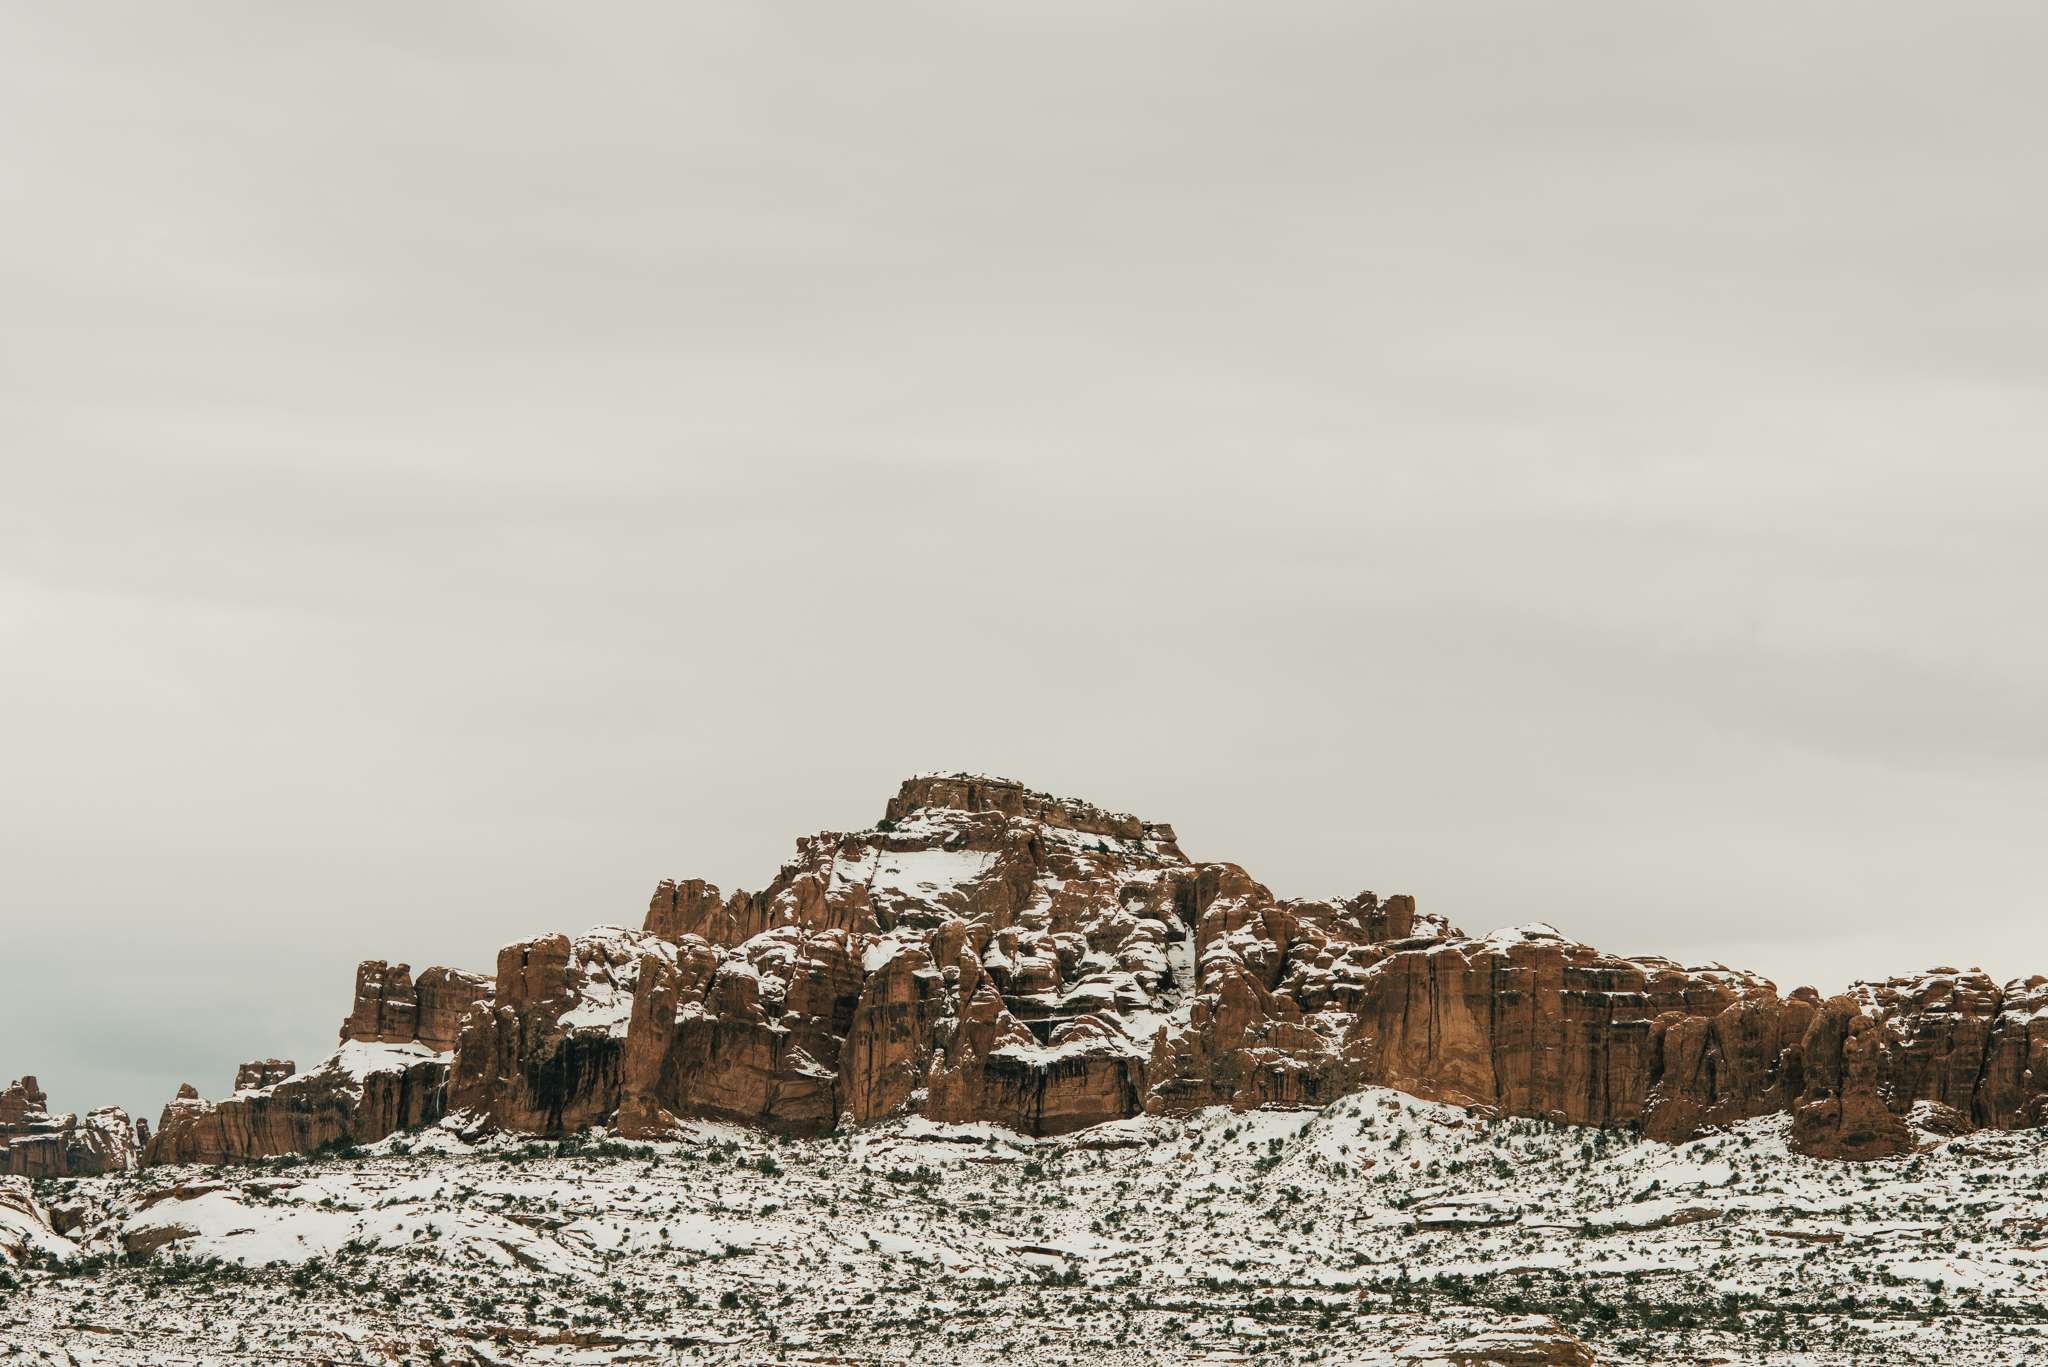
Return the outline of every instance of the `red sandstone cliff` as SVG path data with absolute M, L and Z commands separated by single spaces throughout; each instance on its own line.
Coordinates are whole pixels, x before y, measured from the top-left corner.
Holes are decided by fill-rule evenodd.
M 660 885 L 637 940 L 622 931 L 513 947 L 548 979 L 523 1008 L 503 985 L 494 1022 L 474 1017 L 457 1047 L 455 1107 L 472 1123 L 543 1132 L 603 1119 L 634 1136 L 658 1136 L 686 1117 L 711 1117 L 808 1132 L 914 1110 L 943 1121 L 989 1120 L 1048 1135 L 1134 1114 L 1213 1105 L 1320 1104 L 1364 1084 L 1392 1085 L 1428 1098 L 1569 1123 L 1639 1124 L 1666 1141 L 1761 1114 L 1793 1112 L 1809 1149 L 1859 1157 L 1911 1143 L 1901 1117 L 1926 1100 L 1987 1126 L 2042 1124 L 2048 1047 L 2048 978 L 1999 990 L 1979 973 L 1865 986 L 1832 1004 L 1735 970 L 1605 954 L 1536 925 L 1474 938 L 1418 913 L 1411 897 L 1282 902 L 1237 866 L 1188 861 L 1169 828 L 980 776 L 925 776 L 905 782 L 874 831 L 809 837 L 765 890 L 726 896 L 699 880 Z M 576 1023 L 570 960 L 613 960 L 589 1019 Z
M 148 1158 L 208 1161 L 304 1148 L 344 1134 L 362 1143 L 447 1111 L 459 1127 L 553 1135 L 600 1123 L 633 1137 L 660 1137 L 692 1117 L 809 1133 L 913 1111 L 944 1121 L 991 1121 L 1036 1134 L 1059 1134 L 1142 1112 L 1175 1113 L 1207 1105 L 1320 1105 L 1362 1085 L 1390 1085 L 1430 1099 L 1571 1124 L 1637 1124 L 1667 1142 L 1761 1114 L 1790 1113 L 1797 1145 L 1812 1153 L 1864 1159 L 1910 1147 L 1914 1115 L 1953 1126 L 2027 1127 L 2048 1121 L 2048 977 L 1998 987 L 1982 974 L 1946 970 L 1857 988 L 1829 1001 L 1724 967 L 1609 955 L 1537 925 L 1468 937 L 1401 896 L 1281 901 L 1237 865 L 1189 861 L 1170 828 L 986 777 L 929 775 L 906 781 L 874 830 L 809 836 L 764 890 L 727 895 L 699 880 L 661 883 L 640 928 L 537 937 L 502 949 L 494 978 L 365 962 L 337 1059 L 279 1082 L 289 1064 L 250 1065 L 248 1090 L 216 1105 L 192 1096 L 167 1111 Z M 412 1050 L 371 1064 L 348 1050 Z

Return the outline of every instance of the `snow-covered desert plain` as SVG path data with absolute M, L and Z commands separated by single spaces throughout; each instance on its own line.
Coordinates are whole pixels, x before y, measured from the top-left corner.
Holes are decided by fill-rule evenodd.
M 911 1119 L 808 1141 L 704 1123 L 685 1142 L 624 1146 L 598 1133 L 565 1144 L 465 1143 L 447 1128 L 394 1136 L 368 1149 L 231 1168 L 154 1168 L 96 1179 L 7 1179 L 0 1187 L 0 1335 L 11 1354 L 60 1363 L 718 1363 L 766 1361 L 1424 1363 L 1586 1362 L 1671 1363 L 2048 1363 L 2048 1137 L 2039 1131 L 1926 1137 L 1919 1154 L 1858 1166 L 1790 1153 L 1782 1115 L 1673 1147 L 1601 1131 L 1492 1119 L 1375 1088 L 1321 1109 L 1134 1119 L 1051 1140 Z

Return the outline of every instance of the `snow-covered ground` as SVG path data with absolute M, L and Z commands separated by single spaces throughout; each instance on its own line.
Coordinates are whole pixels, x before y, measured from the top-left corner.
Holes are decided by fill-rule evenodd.
M 1054 1140 L 909 1120 L 834 1138 L 790 1142 L 707 1123 L 687 1142 L 646 1148 L 589 1141 L 579 1154 L 502 1139 L 472 1148 L 442 1129 L 385 1141 L 360 1157 L 0 1186 L 0 1341 L 53 1362 L 694 1363 L 889 1359 L 927 1363 L 1488 1362 L 1486 1330 L 1558 1322 L 1609 1362 L 2048 1364 L 2048 1133 L 1972 1134 L 1884 1164 L 1844 1165 L 1790 1154 L 1779 1117 L 1675 1148 L 1524 1121 L 1497 1121 L 1373 1089 L 1322 1110 L 1128 1120 Z

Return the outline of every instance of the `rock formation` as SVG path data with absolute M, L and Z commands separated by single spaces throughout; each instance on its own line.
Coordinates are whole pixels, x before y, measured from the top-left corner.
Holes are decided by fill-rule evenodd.
M 985 777 L 928 775 L 906 781 L 873 831 L 809 837 L 764 891 L 726 895 L 699 879 L 659 885 L 639 934 L 613 929 L 508 948 L 493 1018 L 472 1017 L 458 1042 L 453 1106 L 467 1124 L 541 1133 L 604 1120 L 630 1136 L 658 1136 L 685 1118 L 717 1118 L 806 1133 L 914 1110 L 940 1121 L 989 1121 L 1056 1135 L 1139 1112 L 1174 1113 L 1213 1104 L 1316 1106 L 1366 1083 L 1395 1086 L 1429 1099 L 1571 1124 L 1638 1124 L 1665 1141 L 1766 1113 L 1797 1112 L 1812 1149 L 1862 1156 L 1912 1143 L 1901 1116 L 1924 1100 L 1990 1125 L 2041 1124 L 2048 979 L 2033 980 L 2024 1014 L 1980 973 L 1892 982 L 1825 1005 L 1810 987 L 1781 998 L 1768 980 L 1722 967 L 1608 955 L 1535 925 L 1473 938 L 1419 912 L 1409 896 L 1281 901 L 1236 865 L 1192 863 L 1169 828 Z
M 400 1130 L 437 1121 L 445 1112 L 455 1023 L 492 996 L 491 980 L 480 975 L 441 968 L 428 969 L 415 985 L 406 966 L 368 960 L 357 969 L 354 1007 L 341 1029 L 342 1044 L 335 1054 L 302 1075 L 289 1060 L 268 1059 L 240 1066 L 231 1096 L 217 1103 L 203 1099 L 191 1084 L 182 1085 L 142 1150 L 146 1163 L 221 1163 L 310 1150 L 336 1142 L 370 1143 Z
M 233 1089 L 237 1093 L 265 1088 L 292 1076 L 296 1071 L 295 1062 L 288 1060 L 266 1059 L 244 1063 L 238 1070 Z
M 0 1092 L 0 1176 L 56 1176 L 94 1174 L 135 1168 L 139 1152 L 134 1130 L 125 1111 L 118 1107 L 98 1108 L 81 1118 L 73 1113 L 51 1114 L 47 1109 L 47 1098 L 34 1076 L 24 1076 Z
M 1899 1153 L 1911 1147 L 1913 1141 L 1905 1124 L 1888 1108 L 1882 1080 L 1886 1058 L 1884 1023 L 1858 1009 L 1858 1001 L 1845 995 L 1832 998 L 1816 1012 L 1800 1048 L 1802 1064 L 1810 1049 L 1813 1064 L 1805 1090 L 1794 1107 L 1794 1147 L 1812 1156 L 1865 1160 Z
M 474 1004 L 488 994 L 488 979 L 458 970 L 437 967 L 426 969 L 415 983 L 407 964 L 370 960 L 358 965 L 354 1007 L 341 1026 L 340 1040 L 390 1044 L 416 1043 L 434 1053 L 452 1050 L 462 1021 Z
M 635 991 L 651 965 L 673 951 L 655 938 L 623 929 L 604 929 L 574 940 L 555 934 L 508 946 L 499 952 L 496 997 L 486 1008 L 468 1013 L 458 1037 L 450 1088 L 450 1105 L 476 1122 L 529 1133 L 559 1134 L 606 1120 L 618 1107 L 620 1069 Z
M 923 775 L 904 783 L 873 830 L 808 836 L 765 889 L 728 895 L 699 879 L 660 883 L 640 927 L 534 937 L 501 950 L 495 978 L 369 960 L 360 967 L 340 1054 L 307 1075 L 277 1077 L 252 1064 L 229 1101 L 173 1103 L 147 1150 L 151 1161 L 258 1156 L 348 1137 L 359 1143 L 442 1114 L 464 1130 L 559 1135 L 591 1124 L 647 1139 L 699 1117 L 807 1134 L 915 1111 L 944 1122 L 988 1121 L 1049 1136 L 1140 1113 L 1175 1114 L 1206 1106 L 1318 1106 L 1368 1083 L 1493 1113 L 1599 1126 L 1634 1125 L 1667 1142 L 1764 1114 L 1792 1114 L 1796 1142 L 1808 1152 L 1866 1159 L 1913 1146 L 1913 1119 L 2014 1129 L 2048 1119 L 2048 977 L 1998 987 L 1981 973 L 1948 970 L 1858 987 L 1830 1001 L 1725 967 L 1603 953 L 1538 924 L 1469 937 L 1400 896 L 1281 900 L 1237 865 L 1190 861 L 1170 828 L 978 775 Z

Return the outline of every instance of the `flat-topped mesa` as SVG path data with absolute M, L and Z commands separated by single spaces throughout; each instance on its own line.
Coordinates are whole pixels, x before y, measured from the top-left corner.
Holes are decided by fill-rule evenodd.
M 224 1163 L 310 1150 L 334 1142 L 371 1143 L 401 1129 L 438 1120 L 445 1113 L 451 1052 L 466 1015 L 491 1003 L 494 980 L 483 975 L 438 967 L 424 970 L 415 982 L 407 965 L 371 960 L 358 965 L 350 1013 L 342 1023 L 338 1052 L 302 1074 L 291 1060 L 265 1059 L 240 1065 L 231 1097 L 218 1102 L 206 1101 L 189 1083 L 182 1086 L 143 1145 L 144 1163 Z
M 51 1114 L 47 1109 L 47 1097 L 33 1075 L 26 1075 L 0 1091 L 0 1176 L 51 1176 L 84 1175 L 126 1170 L 135 1166 L 138 1149 L 134 1129 L 126 1113 L 119 1107 L 98 1108 L 81 1117 L 73 1113 Z

